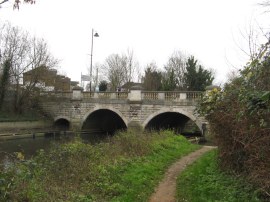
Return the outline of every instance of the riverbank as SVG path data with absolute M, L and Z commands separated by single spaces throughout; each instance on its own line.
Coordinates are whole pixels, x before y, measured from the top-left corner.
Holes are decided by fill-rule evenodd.
M 6 184 L 2 184 L 2 190 L 6 192 L 0 194 L 2 196 L 6 195 L 10 200 L 45 201 L 106 201 L 147 201 L 165 172 L 169 165 L 177 159 L 201 147 L 190 143 L 183 137 L 174 135 L 171 131 L 162 131 L 162 132 L 138 134 L 131 132 L 120 133 L 108 139 L 104 142 L 96 145 L 84 144 L 79 140 L 63 145 L 56 145 L 49 153 L 41 151 L 35 158 L 27 161 L 23 160 L 14 165 L 14 169 L 9 169 L 1 173 L 4 175 Z
M 27 138 L 33 138 L 37 137 L 44 136 L 46 132 L 54 131 L 53 130 L 53 123 L 50 121 L 45 121 L 39 120 L 37 121 L 10 121 L 6 122 L 1 121 L 0 124 L 0 141 L 12 139 Z
M 0 124 L 0 134 L 9 133 L 17 133 L 26 131 L 39 130 L 47 129 L 52 127 L 53 126 L 53 122 L 51 121 L 47 121 L 38 120 L 34 121 L 1 121 Z

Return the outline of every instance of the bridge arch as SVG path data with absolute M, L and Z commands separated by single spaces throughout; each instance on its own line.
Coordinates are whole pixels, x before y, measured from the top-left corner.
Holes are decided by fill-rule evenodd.
M 59 130 L 63 130 L 65 131 L 70 129 L 70 124 L 71 122 L 69 118 L 65 116 L 58 116 L 54 118 L 54 121 L 53 128 Z
M 169 116 L 175 114 L 173 115 L 177 114 L 183 117 L 183 118 L 186 117 L 186 121 L 190 120 L 195 123 L 199 130 L 202 132 L 201 123 L 193 114 L 180 108 L 181 109 L 173 108 L 169 108 L 165 107 L 167 108 L 163 108 L 158 111 L 155 112 L 149 115 L 145 120 L 142 125 L 143 129 L 146 129 L 149 124 L 156 118 L 163 115 L 168 114 Z
M 81 129 L 84 130 L 104 130 L 104 132 L 110 133 L 114 133 L 116 130 L 121 129 L 126 129 L 128 124 L 128 121 L 123 115 L 120 111 L 112 107 L 96 106 L 95 108 L 87 112 L 84 116 L 81 122 Z

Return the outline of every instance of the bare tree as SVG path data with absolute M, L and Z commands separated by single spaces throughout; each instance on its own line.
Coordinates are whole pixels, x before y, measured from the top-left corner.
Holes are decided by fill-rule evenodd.
M 182 89 L 184 84 L 183 80 L 184 78 L 184 74 L 186 71 L 186 67 L 187 57 L 180 51 L 175 51 L 169 58 L 169 59 L 166 65 L 165 66 L 166 72 L 174 72 L 176 79 L 176 84 L 178 88 Z
M 138 69 L 138 64 L 134 58 L 134 56 L 133 51 L 128 51 L 127 54 L 123 54 L 121 55 L 117 54 L 113 54 L 107 57 L 102 67 L 102 71 L 103 75 L 105 75 L 111 86 L 111 90 L 115 90 L 118 88 L 117 87 L 121 86 L 125 83 L 130 82 L 134 79 L 136 70 Z
M 13 7 L 13 9 L 19 9 L 20 5 L 22 1 L 20 0 L 14 0 Z M 23 0 L 24 3 L 35 4 L 35 0 Z M 3 0 L 0 2 L 0 6 L 5 3 L 9 1 L 10 0 Z
M 39 39 L 31 37 L 28 33 L 21 30 L 20 28 L 11 26 L 10 24 L 6 24 L 3 29 L 0 36 L 1 64 L 5 61 L 9 60 L 11 62 L 10 77 L 10 83 L 12 84 L 12 88 L 14 92 L 14 108 L 16 112 L 21 112 L 24 103 L 33 91 L 39 81 L 39 78 L 43 72 L 41 72 L 37 69 L 40 67 L 45 67 L 48 69 L 53 67 L 59 62 L 49 53 L 47 44 L 43 39 Z M 22 88 L 21 86 L 23 74 L 29 70 L 34 70 L 31 78 L 29 83 Z
M 111 86 L 111 90 L 116 90 L 119 86 L 123 85 L 124 81 L 124 74 L 125 72 L 123 66 L 123 61 L 120 55 L 116 54 L 113 54 L 107 57 L 103 66 L 103 70 L 105 70 L 104 76 L 105 75 L 107 76 L 107 80 L 109 81 Z
M 135 59 L 133 50 L 128 49 L 126 54 L 123 54 L 122 57 L 123 61 L 126 61 L 124 62 L 125 78 L 125 84 L 126 82 L 130 82 L 134 80 L 135 80 L 135 73 L 138 72 L 139 65 L 136 59 Z

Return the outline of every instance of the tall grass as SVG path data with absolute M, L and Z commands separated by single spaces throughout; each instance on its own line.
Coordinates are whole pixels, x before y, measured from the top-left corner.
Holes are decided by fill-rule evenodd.
M 244 202 L 248 201 L 251 202 L 260 201 L 258 191 L 253 187 L 241 178 L 236 176 L 228 175 L 219 171 L 217 163 L 217 151 L 215 150 L 207 153 L 197 161 L 186 169 L 177 179 L 177 201 L 194 201 L 207 202 L 211 201 L 230 202 Z
M 14 169 L 6 170 L 3 178 L 9 187 L 1 185 L 6 188 L 5 193 L 7 194 L 5 200 L 16 201 L 121 201 L 147 201 L 162 177 L 167 167 L 178 158 L 198 148 L 199 146 L 190 144 L 184 137 L 176 135 L 169 131 L 161 131 L 163 132 L 147 133 L 138 134 L 134 132 L 121 132 L 104 142 L 99 144 L 94 145 L 84 144 L 79 140 L 63 145 L 55 145 L 52 151 L 45 153 L 42 149 L 35 158 L 28 161 L 21 162 L 15 165 Z

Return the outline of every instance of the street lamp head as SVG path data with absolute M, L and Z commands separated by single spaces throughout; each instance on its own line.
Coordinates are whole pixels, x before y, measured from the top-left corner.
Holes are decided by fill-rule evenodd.
M 96 32 L 94 35 L 94 37 L 99 37 L 99 34 Z

